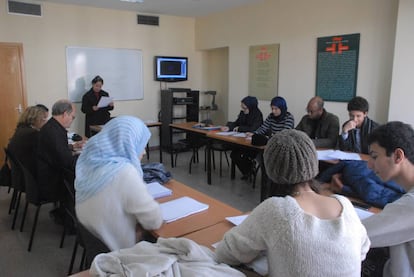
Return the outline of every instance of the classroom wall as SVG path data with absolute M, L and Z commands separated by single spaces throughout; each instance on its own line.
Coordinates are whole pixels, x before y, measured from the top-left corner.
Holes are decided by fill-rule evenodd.
M 143 61 L 144 99 L 131 101 L 117 101 L 112 116 L 128 114 L 137 116 L 145 120 L 156 120 L 160 106 L 160 83 L 153 80 L 153 55 L 176 55 L 189 57 L 189 80 L 185 82 L 166 84 L 162 82 L 162 87 L 189 87 L 195 89 L 203 89 L 200 85 L 202 80 L 201 67 L 201 53 L 196 51 L 194 47 L 194 19 L 184 17 L 160 16 L 160 27 L 137 25 L 136 12 L 117 11 L 80 6 L 55 4 L 43 2 L 43 17 L 38 17 L 7 14 L 7 7 L 6 0 L 0 0 L 0 41 L 23 43 L 28 102 L 28 105 L 42 103 L 50 107 L 56 100 L 67 97 L 66 55 L 65 46 L 74 46 L 141 49 L 143 54 Z M 80 104 L 77 104 L 78 110 L 75 121 L 70 130 L 83 134 L 84 126 L 84 114 L 80 112 Z M 158 134 L 156 128 L 151 128 L 153 136 L 151 145 L 158 145 Z
M 304 113 L 307 102 L 315 93 L 316 67 L 316 45 L 318 37 L 356 33 L 361 34 L 357 88 L 357 95 L 367 98 L 371 105 L 369 116 L 379 122 L 385 122 L 388 117 L 388 108 L 392 71 L 395 33 L 398 5 L 398 0 L 311 0 L 266 0 L 258 4 L 246 6 L 210 16 L 197 18 L 196 23 L 195 39 L 196 48 L 202 50 L 220 47 L 229 47 L 229 101 L 228 118 L 234 118 L 239 112 L 240 99 L 248 94 L 248 55 L 250 46 L 276 43 L 280 43 L 279 70 L 279 95 L 285 97 L 290 111 L 294 114 L 297 124 Z M 337 114 L 342 122 L 347 120 L 346 103 L 326 102 L 326 109 Z M 260 101 L 260 106 L 264 114 L 269 114 L 270 110 L 268 101 Z
M 413 71 L 414 59 L 413 51 L 414 47 L 414 38 L 413 34 L 414 28 L 414 1 L 410 0 L 400 0 L 399 5 L 397 27 L 395 45 L 395 49 L 391 93 L 390 106 L 388 118 L 390 120 L 401 120 L 414 126 L 414 113 L 413 104 L 414 100 L 413 83 L 414 69 Z

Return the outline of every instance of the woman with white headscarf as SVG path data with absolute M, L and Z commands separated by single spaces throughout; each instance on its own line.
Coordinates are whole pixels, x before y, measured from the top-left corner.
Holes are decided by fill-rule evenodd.
M 89 139 L 77 162 L 75 186 L 76 194 L 76 211 L 79 221 L 90 231 L 104 242 L 111 251 L 132 246 L 137 242 L 136 233 L 136 224 L 147 230 L 158 229 L 162 223 L 162 217 L 159 205 L 148 192 L 144 181 L 140 161 L 145 152 L 145 147 L 151 135 L 148 129 L 140 119 L 130 116 L 120 116 L 106 123 L 101 132 Z

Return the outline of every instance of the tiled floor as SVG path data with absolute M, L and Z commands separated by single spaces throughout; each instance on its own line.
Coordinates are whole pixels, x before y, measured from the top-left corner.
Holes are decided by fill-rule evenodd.
M 30 207 L 26 220 L 24 232 L 20 232 L 17 228 L 11 231 L 12 215 L 8 215 L 8 211 L 11 195 L 7 193 L 7 188 L 0 186 L 0 244 L 1 248 L 0 267 L 0 276 L 66 276 L 68 268 L 75 236 L 67 236 L 63 248 L 59 248 L 60 237 L 62 232 L 62 227 L 55 224 L 49 219 L 48 214 L 52 207 L 47 205 L 42 208 L 31 253 L 27 252 L 30 231 L 35 209 Z M 248 211 L 252 209 L 259 203 L 260 193 L 259 180 L 256 181 L 257 185 L 254 190 L 248 182 L 240 180 L 240 175 L 237 175 L 235 180 L 230 180 L 230 172 L 223 155 L 223 176 L 219 178 L 218 167 L 218 152 L 216 156 L 217 169 L 212 173 L 212 185 L 207 184 L 206 172 L 204 170 L 204 151 L 200 151 L 199 163 L 192 166 L 192 175 L 187 174 L 190 157 L 190 152 L 180 153 L 177 160 L 177 166 L 171 170 L 170 163 L 170 157 L 168 153 L 164 153 L 164 163 L 175 179 L 226 203 L 242 211 Z M 159 155 L 157 151 L 151 151 L 150 161 L 158 161 Z M 80 250 L 77 257 L 81 256 Z

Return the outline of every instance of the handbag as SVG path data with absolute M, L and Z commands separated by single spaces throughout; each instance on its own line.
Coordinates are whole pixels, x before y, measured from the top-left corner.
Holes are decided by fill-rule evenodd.
M 4 162 L 4 163 L 0 170 L 0 186 L 10 186 L 11 184 L 11 170 L 8 164 L 7 159 L 7 155 Z

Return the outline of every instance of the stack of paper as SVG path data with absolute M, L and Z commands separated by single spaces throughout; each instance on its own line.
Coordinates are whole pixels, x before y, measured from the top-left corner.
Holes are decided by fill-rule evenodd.
M 110 103 L 113 102 L 113 97 L 101 96 L 101 97 L 97 105 L 98 108 L 101 108 L 109 106 Z
M 177 199 L 162 203 L 160 205 L 163 216 L 164 222 L 168 223 L 179 219 L 202 211 L 207 210 L 209 206 L 206 204 L 197 201 L 189 197 L 185 196 Z
M 223 132 L 219 132 L 215 133 L 218 135 L 225 136 L 231 136 L 237 134 L 237 132 L 231 131 L 224 131 Z
M 339 150 L 334 150 L 330 149 L 330 150 L 317 150 L 318 160 L 361 160 L 361 158 L 359 154 L 355 153 L 344 152 Z
M 169 189 L 157 182 L 152 182 L 147 184 L 146 184 L 148 192 L 151 194 L 154 199 L 155 199 L 167 196 L 172 195 L 172 190 Z

